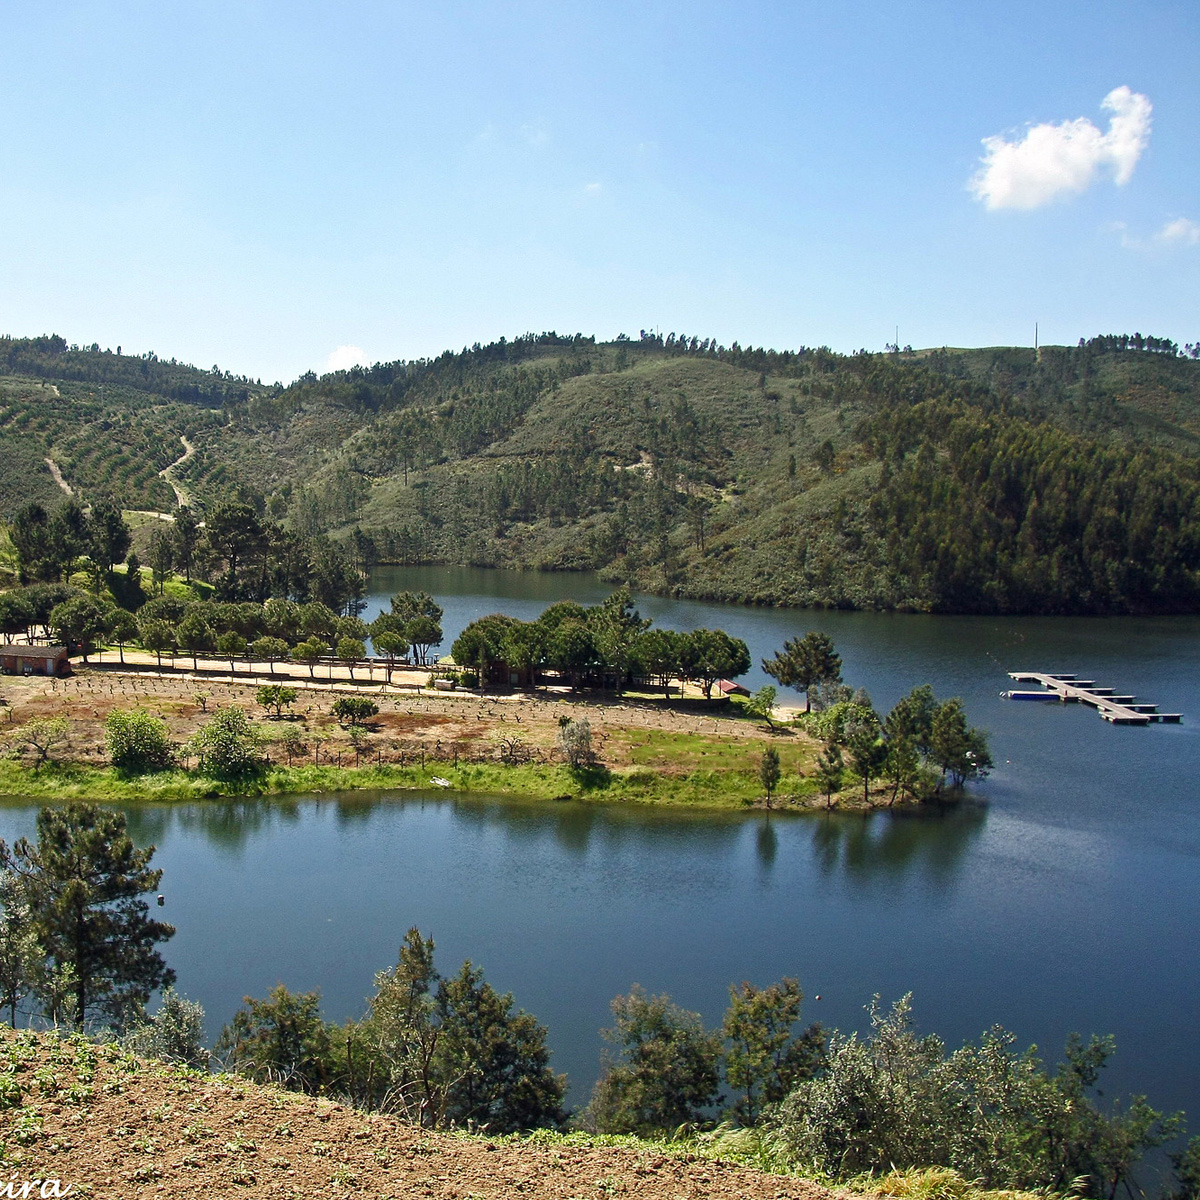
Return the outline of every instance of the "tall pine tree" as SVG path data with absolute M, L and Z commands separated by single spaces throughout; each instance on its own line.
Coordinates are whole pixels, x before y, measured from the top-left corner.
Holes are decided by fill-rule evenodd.
M 137 849 L 128 835 L 124 814 L 89 804 L 74 803 L 64 807 L 43 807 L 38 813 L 36 846 L 22 837 L 11 849 L 0 840 L 0 866 L 19 880 L 39 950 L 46 962 L 46 1005 L 52 1018 L 82 1027 L 105 1020 L 120 1029 L 136 1019 L 154 992 L 174 982 L 175 976 L 155 947 L 175 934 L 174 926 L 152 919 L 143 896 L 157 888 L 163 872 L 148 867 L 155 848 Z

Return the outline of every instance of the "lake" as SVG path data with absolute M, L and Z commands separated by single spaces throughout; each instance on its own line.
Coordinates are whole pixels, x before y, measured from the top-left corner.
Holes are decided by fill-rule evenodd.
M 766 683 L 757 661 L 808 628 L 827 631 L 843 656 L 847 682 L 866 687 L 882 711 L 917 683 L 930 682 L 939 697 L 962 696 L 972 722 L 988 730 L 997 767 L 972 801 L 934 816 L 709 814 L 397 793 L 128 810 L 136 838 L 157 844 L 168 918 L 180 931 L 165 951 L 184 993 L 205 1004 L 213 1036 L 246 994 L 261 996 L 276 983 L 322 991 L 327 1017 L 359 1015 L 375 971 L 393 964 L 403 932 L 413 924 L 436 939 L 438 966 L 448 975 L 467 957 L 549 1027 L 556 1069 L 569 1071 L 580 1104 L 595 1079 L 610 998 L 637 982 L 719 1022 L 731 982 L 798 976 L 807 995 L 805 1018 L 860 1029 L 873 993 L 890 1001 L 911 990 L 918 1025 L 956 1045 L 998 1022 L 1056 1062 L 1069 1031 L 1114 1033 L 1118 1046 L 1105 1091 L 1142 1091 L 1160 1109 L 1189 1108 L 1200 1129 L 1200 971 L 1194 940 L 1200 921 L 1200 619 L 998 619 L 752 609 L 638 596 L 641 613 L 670 628 L 720 627 L 748 641 L 756 665 L 748 685 Z M 399 588 L 429 589 L 446 608 L 444 652 L 467 621 L 497 610 L 528 619 L 558 598 L 597 602 L 611 590 L 594 577 L 415 567 L 376 571 L 367 619 Z M 1016 703 L 1001 698 L 1015 669 L 1076 672 L 1186 714 L 1183 725 L 1119 729 L 1083 707 Z M 34 808 L 13 802 L 0 810 L 0 837 L 33 833 Z

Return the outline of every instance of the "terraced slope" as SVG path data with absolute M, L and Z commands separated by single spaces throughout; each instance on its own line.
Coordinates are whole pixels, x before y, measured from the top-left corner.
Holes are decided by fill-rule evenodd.
M 303 534 L 367 535 L 367 558 L 599 571 L 647 590 L 756 603 L 993 612 L 1172 612 L 1200 608 L 1200 361 L 1150 350 L 1112 350 L 1111 341 L 1078 348 L 952 350 L 843 356 L 824 350 L 779 353 L 672 338 L 609 343 L 545 333 L 414 362 L 387 363 L 269 388 L 220 374 L 94 352 L 20 351 L 0 338 L 0 362 L 31 362 L 37 377 L 0 382 L 5 454 L 40 496 L 54 487 L 37 462 L 49 457 L 84 498 L 108 490 L 135 509 L 173 506 L 171 483 L 160 475 L 186 436 L 197 450 L 170 478 L 200 505 L 235 496 Z M 141 372 L 159 393 L 132 387 Z

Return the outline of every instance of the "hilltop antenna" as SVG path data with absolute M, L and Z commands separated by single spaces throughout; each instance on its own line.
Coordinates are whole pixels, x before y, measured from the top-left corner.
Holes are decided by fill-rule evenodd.
M 1035 320 L 1035 352 L 1039 347 L 1039 335 L 1038 324 Z

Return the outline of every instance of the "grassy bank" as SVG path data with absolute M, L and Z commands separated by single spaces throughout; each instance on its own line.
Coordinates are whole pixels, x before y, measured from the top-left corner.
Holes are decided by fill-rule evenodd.
M 700 770 L 678 776 L 641 768 L 615 772 L 602 767 L 575 769 L 560 764 L 462 764 L 428 759 L 425 766 L 385 764 L 357 767 L 328 765 L 274 766 L 241 780 L 218 780 L 180 769 L 130 776 L 107 767 L 52 763 L 36 770 L 10 761 L 0 763 L 0 796 L 63 801 L 67 800 L 177 802 L 223 797 L 338 792 L 356 790 L 439 790 L 434 777 L 448 781 L 447 793 L 472 793 L 540 799 L 568 799 L 602 803 L 634 803 L 729 810 L 750 807 L 763 801 L 762 788 L 751 772 Z M 781 808 L 824 806 L 811 780 L 785 775 L 773 804 Z

